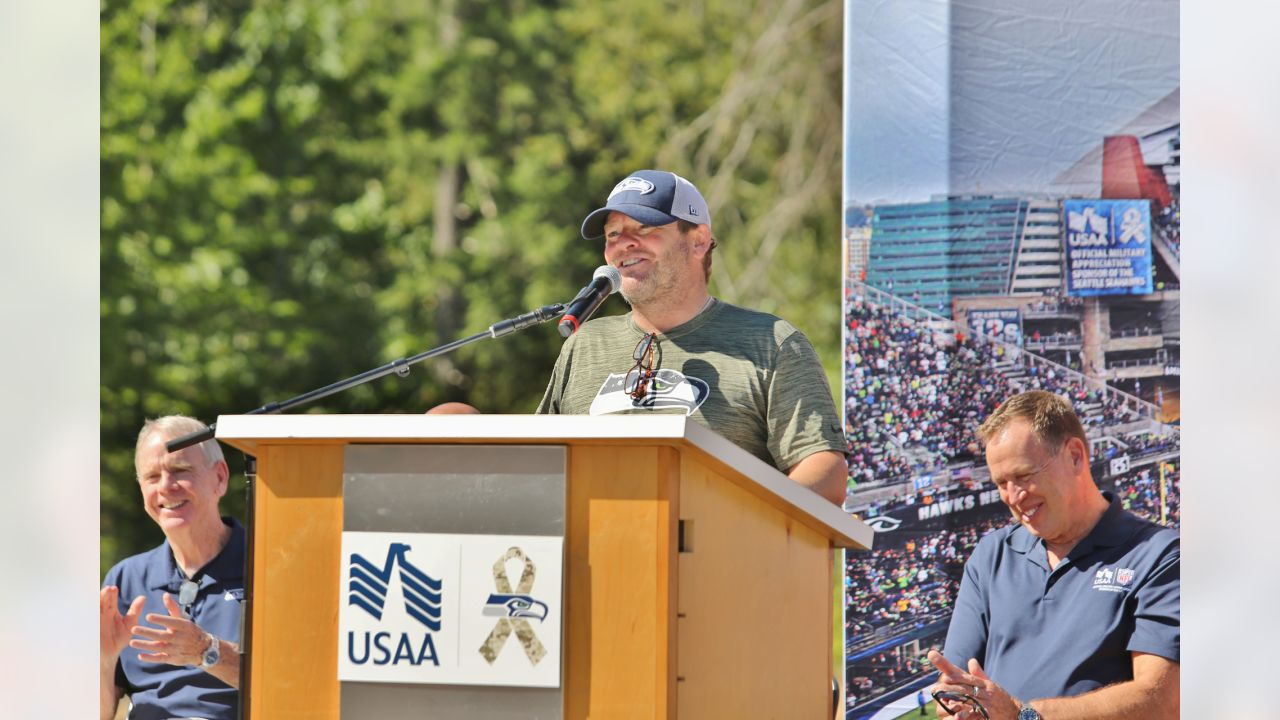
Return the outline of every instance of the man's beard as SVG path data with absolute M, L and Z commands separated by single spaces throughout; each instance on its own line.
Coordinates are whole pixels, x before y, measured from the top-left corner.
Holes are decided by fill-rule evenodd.
M 682 235 L 661 258 L 655 259 L 653 272 L 636 288 L 639 292 L 627 290 L 625 278 L 619 291 L 623 298 L 631 307 L 660 305 L 665 299 L 676 297 L 682 285 L 679 269 L 686 265 L 690 250 L 688 238 Z

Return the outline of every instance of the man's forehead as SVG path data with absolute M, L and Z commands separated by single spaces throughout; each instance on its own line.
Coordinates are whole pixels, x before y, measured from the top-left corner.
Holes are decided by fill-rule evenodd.
M 196 461 L 202 454 L 198 446 L 193 446 L 174 452 L 167 452 L 164 446 L 171 438 L 157 434 L 153 434 L 148 437 L 140 448 L 135 458 L 135 464 L 139 467 L 146 465 L 154 465 L 164 468 L 185 468 L 199 465 Z
M 161 460 L 161 464 L 166 467 L 192 467 L 200 463 L 195 463 L 195 458 L 192 454 L 181 451 L 179 452 L 166 454 Z
M 987 467 L 991 466 L 993 460 L 1014 470 L 1029 466 L 1036 466 L 1053 455 L 1052 448 L 1046 447 L 1028 421 L 1018 419 L 1006 426 L 987 441 Z
M 1003 444 L 1012 441 L 1016 443 L 1023 443 L 1036 440 L 1034 430 L 1031 422 L 1019 416 L 1011 419 L 989 438 L 987 442 L 987 447 Z
M 180 452 L 178 453 L 170 453 L 157 457 L 153 455 L 141 456 L 136 460 L 137 467 L 158 468 L 187 468 L 199 465 L 188 455 Z
M 993 453 L 999 458 L 1017 461 L 1040 462 L 1048 450 L 1035 432 L 1030 422 L 1021 418 L 1015 418 L 999 430 L 987 441 L 985 451 L 989 464 Z

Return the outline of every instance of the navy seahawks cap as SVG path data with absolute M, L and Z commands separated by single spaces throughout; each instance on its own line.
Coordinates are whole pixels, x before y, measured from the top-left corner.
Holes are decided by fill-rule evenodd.
M 604 233 L 604 226 L 610 212 L 619 212 L 648 226 L 663 226 L 681 219 L 697 224 L 712 225 L 706 202 L 695 186 L 685 179 L 671 172 L 655 170 L 639 170 L 631 174 L 616 185 L 610 193 L 605 206 L 590 213 L 582 223 L 581 234 L 586 239 L 600 238 Z

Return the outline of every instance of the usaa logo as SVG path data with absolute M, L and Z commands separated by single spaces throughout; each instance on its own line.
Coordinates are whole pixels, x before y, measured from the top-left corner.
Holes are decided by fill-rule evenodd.
M 430 632 L 399 632 L 398 637 L 387 631 L 348 631 L 347 657 L 354 665 L 396 665 L 407 663 L 416 667 L 425 663 L 440 666 L 432 634 L 441 629 L 442 581 L 431 577 L 412 564 L 406 556 L 411 547 L 403 543 L 390 543 L 382 568 L 378 567 L 361 555 L 353 553 L 350 558 L 348 604 L 362 610 L 377 620 L 382 620 L 392 573 L 398 569 L 406 613 Z

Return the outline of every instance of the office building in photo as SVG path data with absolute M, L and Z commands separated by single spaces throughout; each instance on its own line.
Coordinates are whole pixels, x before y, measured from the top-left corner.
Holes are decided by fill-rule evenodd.
M 960 296 L 1055 292 L 1061 289 L 1060 217 L 1057 200 L 1047 198 L 971 195 L 936 197 L 927 202 L 876 206 L 872 218 L 867 283 L 939 314 L 950 316 L 953 299 Z

